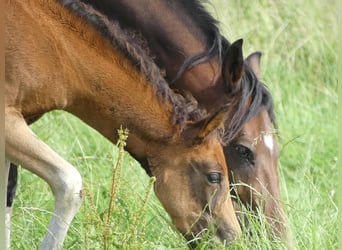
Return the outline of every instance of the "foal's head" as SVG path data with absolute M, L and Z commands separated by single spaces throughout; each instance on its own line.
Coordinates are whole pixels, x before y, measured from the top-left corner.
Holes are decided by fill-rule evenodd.
M 229 193 L 229 189 L 228 172 L 225 159 L 219 138 L 220 130 L 226 117 L 227 106 L 219 111 L 198 122 L 187 125 L 183 130 L 180 136 L 180 141 L 178 136 L 177 142 L 168 145 L 156 144 L 148 153 L 148 161 L 152 174 L 156 176 L 155 193 L 162 203 L 178 230 L 189 240 L 198 239 L 207 233 L 220 241 L 231 242 L 240 232 L 240 228 L 233 209 Z

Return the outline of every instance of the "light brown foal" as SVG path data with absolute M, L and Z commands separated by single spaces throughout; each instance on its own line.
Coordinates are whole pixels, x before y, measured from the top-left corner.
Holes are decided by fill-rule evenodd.
M 179 231 L 189 239 L 200 236 L 213 226 L 213 238 L 230 243 L 241 231 L 233 209 L 229 191 L 228 171 L 220 141 L 220 131 L 228 112 L 228 106 L 222 106 L 209 115 L 198 109 L 195 104 L 170 90 L 168 86 L 151 60 L 134 44 L 125 40 L 127 35 L 116 25 L 97 12 L 82 4 L 75 10 L 71 4 L 64 6 L 53 0 L 40 1 L 34 0 L 6 0 L 6 86 L 5 122 L 6 159 L 20 165 L 45 180 L 50 186 L 55 198 L 55 207 L 41 249 L 61 249 L 66 233 L 73 218 L 81 205 L 82 195 L 82 179 L 76 168 L 66 161 L 34 134 L 27 124 L 49 111 L 57 109 L 64 110 L 78 117 L 101 133 L 105 137 L 114 143 L 117 139 L 116 131 L 121 125 L 130 131 L 126 148 L 134 157 L 147 159 L 151 168 L 152 174 L 156 177 L 155 192 Z

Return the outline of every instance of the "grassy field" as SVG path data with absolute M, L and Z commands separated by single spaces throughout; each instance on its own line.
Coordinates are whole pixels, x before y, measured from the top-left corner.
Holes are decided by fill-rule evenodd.
M 280 149 L 279 171 L 281 179 L 280 184 L 284 202 L 295 239 L 297 249 L 337 249 L 337 199 L 335 193 L 337 182 L 337 81 L 337 24 L 336 1 L 301 0 L 295 1 L 253 0 L 239 1 L 215 0 L 206 6 L 220 21 L 222 31 L 230 41 L 244 38 L 244 56 L 257 50 L 262 51 L 262 80 L 270 89 L 274 99 L 280 134 L 278 141 Z M 122 169 L 116 173 L 121 175 L 114 200 L 114 205 L 110 222 L 105 220 L 109 204 L 112 172 L 118 160 L 118 149 L 107 141 L 100 135 L 73 117 L 63 112 L 55 112 L 45 116 L 32 127 L 39 136 L 61 155 L 79 169 L 84 180 L 84 202 L 69 231 L 64 247 L 66 249 L 103 249 L 105 237 L 111 249 L 186 249 L 186 243 L 172 225 L 168 216 L 153 193 L 151 181 L 137 163 L 126 152 Z M 12 222 L 12 249 L 37 249 L 45 232 L 53 205 L 53 197 L 47 185 L 42 181 L 25 170 L 20 169 L 20 179 Z M 266 236 L 248 239 L 245 235 L 230 248 L 234 249 L 283 249 L 283 244 L 269 241 Z M 264 225 L 254 224 L 252 228 L 262 229 Z M 206 249 L 205 245 L 199 249 Z

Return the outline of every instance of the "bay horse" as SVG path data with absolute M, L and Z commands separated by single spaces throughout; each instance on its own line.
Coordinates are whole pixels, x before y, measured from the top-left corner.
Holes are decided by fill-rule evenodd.
M 60 156 L 33 133 L 28 125 L 49 111 L 58 109 L 71 113 L 101 133 L 106 138 L 115 144 L 118 136 L 115 131 L 121 126 L 129 129 L 126 150 L 137 159 L 146 159 L 152 175 L 156 177 L 154 188 L 156 194 L 178 230 L 189 240 L 205 233 L 205 229 L 215 229 L 212 238 L 229 243 L 240 233 L 240 227 L 234 212 L 229 192 L 228 170 L 221 145 L 223 124 L 229 113 L 230 105 L 224 104 L 209 114 L 197 106 L 193 99 L 173 92 L 163 78 L 159 69 L 130 34 L 122 30 L 117 24 L 89 6 L 77 0 L 61 2 L 50 0 L 41 1 L 31 0 L 6 0 L 5 97 L 5 149 L 6 161 L 18 164 L 40 177 L 48 183 L 55 197 L 55 207 L 45 236 L 41 245 L 41 249 L 60 249 L 73 218 L 79 209 L 82 198 L 82 179 L 77 169 Z
M 219 31 L 218 22 L 206 11 L 204 6 L 197 0 L 175 0 L 171 1 L 163 0 L 156 1 L 152 0 L 81 0 L 90 4 L 113 20 L 118 20 L 121 26 L 136 33 L 136 38 L 141 34 L 146 41 L 147 46 L 152 52 L 159 67 L 165 69 L 166 74 L 165 78 L 174 89 L 190 92 L 196 99 L 202 107 L 211 110 L 229 100 L 232 110 L 225 124 L 226 137 L 224 147 L 224 152 L 229 168 L 230 183 L 236 184 L 231 193 L 236 197 L 247 207 L 255 211 L 260 210 L 264 213 L 276 236 L 287 241 L 290 233 L 287 227 L 287 221 L 280 195 L 277 162 L 279 155 L 274 133 L 277 127 L 272 98 L 270 93 L 260 79 L 260 52 L 251 53 L 244 61 L 242 49 L 242 39 L 238 40 L 231 44 L 227 40 Z M 149 166 L 145 159 L 141 159 L 142 164 L 149 174 Z

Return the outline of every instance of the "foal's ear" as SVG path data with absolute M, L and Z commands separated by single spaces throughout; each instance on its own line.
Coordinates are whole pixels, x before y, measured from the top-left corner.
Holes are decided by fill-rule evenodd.
M 225 83 L 228 89 L 229 94 L 230 93 L 239 86 L 242 78 L 244 67 L 243 54 L 242 49 L 243 39 L 240 39 L 231 44 L 226 53 L 223 60 L 222 71 L 222 76 Z
M 253 72 L 259 80 L 260 78 L 260 61 L 262 54 L 262 53 L 258 51 L 251 54 L 247 57 L 245 61 L 247 65 L 251 68 Z
M 221 107 L 212 114 L 208 115 L 207 117 L 197 122 L 191 124 L 184 130 L 182 135 L 185 140 L 190 141 L 192 145 L 196 144 L 200 144 L 205 138 L 207 136 L 213 131 L 224 124 L 224 122 L 227 118 L 229 113 L 229 105 L 227 104 Z

